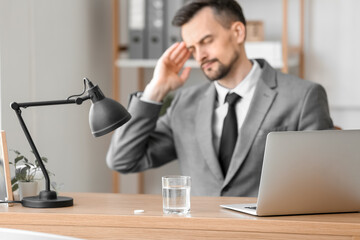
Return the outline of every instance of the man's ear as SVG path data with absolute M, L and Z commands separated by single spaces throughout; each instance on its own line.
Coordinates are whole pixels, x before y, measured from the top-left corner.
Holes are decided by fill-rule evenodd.
M 238 43 L 243 43 L 245 42 L 246 34 L 246 29 L 243 23 L 239 21 L 237 21 L 232 24 L 231 28 L 235 38 Z

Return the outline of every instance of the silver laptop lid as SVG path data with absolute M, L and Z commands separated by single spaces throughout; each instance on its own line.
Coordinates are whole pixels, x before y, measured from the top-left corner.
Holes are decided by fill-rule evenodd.
M 328 130 L 326 131 L 282 132 L 273 132 L 268 135 L 266 143 L 262 173 L 257 204 L 257 212 L 258 216 L 271 215 L 304 214 L 311 213 L 349 212 L 360 210 L 360 130 Z

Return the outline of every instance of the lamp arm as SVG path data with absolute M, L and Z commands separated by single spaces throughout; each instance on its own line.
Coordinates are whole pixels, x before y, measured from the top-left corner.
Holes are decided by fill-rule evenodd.
M 50 181 L 49 176 L 46 169 L 44 164 L 43 163 L 35 145 L 30 134 L 24 121 L 21 115 L 21 110 L 19 109 L 20 110 L 15 110 L 16 113 L 21 126 L 29 143 L 32 150 L 40 166 L 42 172 L 45 178 L 46 188 L 47 191 L 50 191 Z
M 75 104 L 80 105 L 86 100 L 90 99 L 92 97 L 88 96 L 84 96 L 86 97 L 80 97 L 75 99 L 57 100 L 48 101 L 32 102 L 17 103 L 15 102 L 11 103 L 11 108 L 16 111 L 17 110 L 21 108 L 33 107 L 38 106 L 60 105 L 69 104 Z
M 44 176 L 45 180 L 46 187 L 46 191 L 50 191 L 50 179 L 48 173 L 37 149 L 34 143 L 25 123 L 22 117 L 22 112 L 20 108 L 24 108 L 38 106 L 58 105 L 69 104 L 75 104 L 80 105 L 84 101 L 90 99 L 90 96 L 86 96 L 84 97 L 80 97 L 75 99 L 59 100 L 49 101 L 33 102 L 17 103 L 15 102 L 11 103 L 11 107 L 15 112 L 17 116 L 21 126 L 29 143 L 32 150 L 40 166 L 40 168 Z

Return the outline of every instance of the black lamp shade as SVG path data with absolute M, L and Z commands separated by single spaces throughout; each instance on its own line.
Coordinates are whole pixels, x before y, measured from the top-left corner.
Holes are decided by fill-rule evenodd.
M 93 102 L 90 109 L 89 116 L 89 122 L 92 133 L 95 137 L 98 137 L 106 134 L 112 131 L 126 123 L 131 117 L 128 111 L 118 102 L 111 99 L 105 97 L 99 101 Z

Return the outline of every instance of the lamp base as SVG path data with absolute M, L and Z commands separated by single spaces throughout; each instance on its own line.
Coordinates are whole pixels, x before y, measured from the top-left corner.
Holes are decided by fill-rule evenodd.
M 66 207 L 73 206 L 73 198 L 60 196 L 58 197 L 54 191 L 42 191 L 38 196 L 24 197 L 22 200 L 22 206 L 26 207 L 37 208 L 53 208 Z

